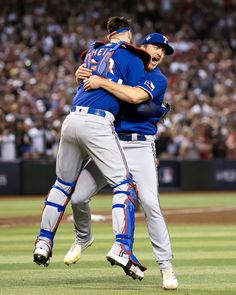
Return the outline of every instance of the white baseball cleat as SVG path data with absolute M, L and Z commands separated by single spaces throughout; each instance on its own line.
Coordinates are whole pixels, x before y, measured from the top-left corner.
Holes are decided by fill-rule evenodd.
M 41 240 L 37 238 L 36 242 L 35 243 L 35 247 L 33 255 L 33 260 L 36 264 L 40 265 L 44 265 L 46 267 L 49 265 L 50 261 L 50 257 L 52 256 L 51 247 L 46 241 L 42 240 Z
M 139 267 L 134 265 L 129 259 L 129 255 L 123 250 L 119 244 L 115 243 L 114 243 L 111 249 L 108 253 L 106 257 L 106 259 L 110 262 L 112 266 L 115 265 L 121 266 L 126 274 L 126 275 L 130 276 L 134 279 L 139 279 L 140 281 L 144 278 L 144 274 L 140 269 Z
M 173 267 L 171 267 L 167 269 L 163 269 L 161 270 L 161 274 L 163 281 L 163 283 L 162 288 L 166 290 L 174 290 L 178 288 L 178 281 L 172 268 Z
M 71 247 L 67 253 L 64 258 L 64 263 L 67 265 L 75 264 L 81 257 L 83 251 L 87 248 L 92 245 L 94 241 L 94 237 L 92 237 L 89 241 L 83 244 L 74 243 Z

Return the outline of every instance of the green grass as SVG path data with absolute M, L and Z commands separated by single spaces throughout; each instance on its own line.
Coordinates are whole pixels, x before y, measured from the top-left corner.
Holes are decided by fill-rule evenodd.
M 125 275 L 120 267 L 112 267 L 105 261 L 105 256 L 112 243 L 113 236 L 110 224 L 94 224 L 93 228 L 96 241 L 93 245 L 85 251 L 80 261 L 75 265 L 68 267 L 63 264 L 63 257 L 72 242 L 72 224 L 62 224 L 58 231 L 55 241 L 53 258 L 48 268 L 40 267 L 32 263 L 33 240 L 38 231 L 38 227 L 26 226 L 28 227 L 0 228 L 0 295 L 19 295 L 64 294 L 68 295 L 79 294 L 163 294 L 169 293 L 161 289 L 161 278 L 148 238 L 145 225 L 137 224 L 135 245 L 137 255 L 148 268 L 142 282 L 134 281 Z M 236 226 L 214 226 L 203 225 L 199 226 L 169 226 L 175 256 L 174 263 L 180 286 L 173 294 L 189 295 L 203 295 L 207 294 L 218 295 L 236 295 L 236 253 L 235 249 L 236 239 Z
M 161 193 L 160 198 L 162 208 L 193 208 L 222 207 L 236 207 L 236 192 L 228 193 L 230 192 L 224 193 L 226 192 L 219 193 L 217 192 L 215 193 Z M 19 216 L 35 216 L 40 215 L 43 207 L 43 201 L 46 196 L 40 197 L 20 197 L 16 198 L 8 198 L 0 199 L 0 217 L 5 218 Z M 91 204 L 92 211 L 102 212 L 105 211 L 110 211 L 111 209 L 112 195 L 97 195 L 92 199 Z M 66 213 L 71 213 L 70 206 L 68 206 Z
M 145 224 L 140 223 L 136 224 L 135 243 L 135 252 L 137 256 L 148 268 L 142 282 L 134 281 L 125 275 L 120 267 L 111 267 L 105 259 L 106 254 L 109 250 L 113 242 L 112 225 L 103 223 L 99 224 L 93 223 L 93 230 L 96 240 L 94 244 L 84 252 L 83 256 L 77 264 L 69 267 L 64 265 L 63 258 L 73 241 L 72 224 L 61 224 L 56 235 L 52 261 L 48 268 L 40 267 L 32 262 L 32 253 L 34 240 L 39 230 L 39 225 L 18 226 L 6 228 L 0 228 L 0 295 L 84 295 L 91 294 L 95 295 L 122 294 L 126 295 L 153 294 L 205 295 L 236 295 L 236 225 L 177 225 L 173 224 L 168 227 L 170 234 L 175 257 L 173 263 L 180 285 L 177 291 L 170 292 L 162 290 L 160 273 L 154 257 Z M 161 203 L 163 208 L 236 207 L 236 193 L 220 193 L 168 194 L 161 194 Z M 20 197 L 16 199 L 6 198 L 0 200 L 0 218 L 31 216 L 40 216 L 44 198 L 24 198 Z M 92 202 L 92 211 L 96 213 L 104 211 L 110 212 L 111 196 L 101 196 L 96 197 Z M 70 209 L 66 211 L 70 213 Z

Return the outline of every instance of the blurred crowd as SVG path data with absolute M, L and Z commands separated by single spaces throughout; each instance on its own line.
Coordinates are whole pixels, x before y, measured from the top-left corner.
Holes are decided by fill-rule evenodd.
M 189 159 L 236 158 L 236 16 L 236 2 L 232 0 L 212 0 L 206 1 L 184 0 L 118 0 L 114 1 L 102 0 L 11 0 L 0 3 L 0 152 L 0 158 L 6 160 L 21 158 L 29 159 L 42 157 L 55 158 L 57 151 L 61 125 L 63 120 L 70 110 L 71 101 L 76 89 L 74 74 L 81 62 L 79 55 L 93 40 L 105 40 L 107 19 L 111 16 L 118 15 L 130 18 L 133 22 L 134 40 L 137 44 L 144 35 L 156 31 L 166 35 L 175 49 L 175 55 L 166 57 L 161 68 L 170 81 L 165 99 L 171 106 L 171 111 L 165 121 L 160 123 L 158 127 L 157 153 L 160 158 L 171 159 Z

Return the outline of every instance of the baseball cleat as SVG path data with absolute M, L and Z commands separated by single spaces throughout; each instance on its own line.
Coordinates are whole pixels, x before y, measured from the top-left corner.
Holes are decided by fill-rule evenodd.
M 119 245 L 115 243 L 107 255 L 106 258 L 111 264 L 113 267 L 113 265 L 117 265 L 123 268 L 123 269 L 126 274 L 126 275 L 130 276 L 134 279 L 139 279 L 140 281 L 144 278 L 144 274 L 140 269 L 139 267 L 134 265 L 129 259 L 129 255 L 123 250 L 122 249 Z
M 45 249 L 39 248 L 35 248 L 33 258 L 33 260 L 36 264 L 41 265 L 41 264 L 45 266 L 46 267 L 48 266 L 50 261 L 49 257 L 49 253 Z
M 49 265 L 50 261 L 50 257 L 52 256 L 52 252 L 50 244 L 49 245 L 50 241 L 42 238 L 38 238 L 38 236 L 35 242 L 35 247 L 33 255 L 33 260 L 36 264 L 40 265 L 44 265 L 46 267 Z
M 167 269 L 163 269 L 161 270 L 161 274 L 163 281 L 162 289 L 163 288 L 165 290 L 174 290 L 178 288 L 178 282 L 174 272 L 172 268 L 172 267 Z
M 92 245 L 94 241 L 94 237 L 92 237 L 89 241 L 83 244 L 74 243 L 71 247 L 67 253 L 64 258 L 64 263 L 67 265 L 75 264 L 81 257 L 83 251 L 87 248 Z

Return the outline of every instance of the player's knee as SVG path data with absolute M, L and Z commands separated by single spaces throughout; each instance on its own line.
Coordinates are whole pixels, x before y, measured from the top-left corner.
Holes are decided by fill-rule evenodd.
M 80 193 L 76 193 L 74 192 L 71 197 L 71 205 L 74 206 L 79 206 L 79 207 L 83 205 L 83 204 L 87 204 L 89 201 L 91 196 L 89 196 L 85 193 L 81 192 Z
M 142 208 L 143 206 L 144 211 L 153 212 L 151 211 L 155 212 L 160 211 L 160 206 L 157 198 L 154 199 L 150 198 L 146 198 L 141 200 L 140 201 Z
M 61 191 L 66 195 L 70 196 L 73 192 L 76 184 L 76 182 L 66 182 L 59 178 L 57 178 L 53 186 L 53 188 L 57 189 Z
M 120 200 L 119 202 L 124 202 L 123 198 L 127 199 L 127 198 L 135 205 L 136 205 L 137 199 L 137 190 L 136 185 L 133 179 L 132 175 L 130 175 L 130 177 L 124 180 L 114 187 L 113 188 L 114 195 L 113 202 L 113 203 L 120 199 L 122 199 L 122 201 Z

